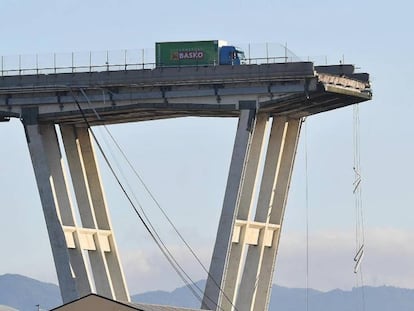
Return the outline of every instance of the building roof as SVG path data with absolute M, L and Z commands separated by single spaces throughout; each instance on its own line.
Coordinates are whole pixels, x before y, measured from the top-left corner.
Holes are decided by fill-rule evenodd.
M 132 303 L 131 305 L 137 308 L 137 310 L 150 311 L 200 311 L 200 309 L 195 309 L 180 307 L 169 306 L 163 305 L 146 304 L 140 303 Z
M 157 305 L 140 303 L 126 303 L 117 301 L 92 293 L 79 299 L 68 303 L 53 309 L 50 311 L 87 311 L 91 310 L 110 311 L 116 310 L 121 311 L 131 311 L 135 310 L 142 311 L 202 311 L 199 309 L 195 309 L 179 307 L 161 305 Z

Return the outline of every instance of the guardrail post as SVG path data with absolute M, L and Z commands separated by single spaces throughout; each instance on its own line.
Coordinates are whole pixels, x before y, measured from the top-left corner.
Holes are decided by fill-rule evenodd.
M 251 47 L 249 42 L 248 47 L 248 60 L 250 66 L 251 63 Z
M 74 73 L 74 52 L 72 52 L 71 55 L 72 61 L 71 59 L 72 63 L 72 73 Z
M 268 47 L 268 43 L 266 43 L 266 63 L 269 63 L 269 54 Z
M 109 71 L 109 52 L 107 49 L 106 54 L 106 61 L 107 71 Z
M 127 51 L 125 48 L 124 53 L 124 58 L 125 72 L 127 69 Z
M 284 47 L 285 55 L 285 63 L 286 63 L 288 59 L 287 54 L 287 42 L 286 42 Z

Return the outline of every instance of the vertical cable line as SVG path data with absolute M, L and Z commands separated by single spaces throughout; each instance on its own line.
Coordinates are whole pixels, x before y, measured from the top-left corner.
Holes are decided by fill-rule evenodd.
M 175 271 L 192 293 L 195 297 L 197 299 L 202 303 L 202 299 L 201 297 L 188 281 L 189 280 L 200 293 L 204 293 L 195 283 L 176 260 L 167 247 L 160 238 L 153 226 L 147 224 L 144 218 L 140 213 L 120 180 L 106 155 L 101 145 L 97 139 L 84 112 L 79 103 L 72 89 L 69 87 L 70 92 L 78 108 L 81 113 L 82 117 L 91 133 L 93 138 L 95 142 L 110 170 L 128 201 L 146 230 L 154 241 L 162 253 Z M 208 297 L 207 297 L 214 305 L 216 303 Z M 93 111 L 97 114 L 96 110 L 94 108 Z M 140 205 L 140 206 L 142 210 L 142 206 Z
M 362 262 L 364 255 L 365 236 L 363 208 L 362 203 L 362 178 L 361 171 L 360 148 L 360 129 L 359 106 L 357 104 L 353 106 L 353 133 L 354 155 L 354 178 L 353 189 L 355 209 L 355 216 L 356 220 L 355 231 L 356 235 L 355 240 L 355 253 L 354 262 L 355 260 L 354 272 L 356 275 L 356 285 L 358 288 L 358 275 L 359 273 L 361 284 L 362 306 L 362 310 L 365 310 L 366 306 L 365 300 L 364 281 L 362 267 Z
M 302 119 L 302 124 L 305 123 L 304 130 L 304 138 L 305 166 L 305 216 L 306 228 L 305 226 L 306 234 L 305 232 L 306 240 L 306 301 L 306 311 L 308 311 L 309 305 L 309 190 L 308 183 L 309 185 L 308 178 L 308 159 L 307 136 L 307 128 L 306 117 Z

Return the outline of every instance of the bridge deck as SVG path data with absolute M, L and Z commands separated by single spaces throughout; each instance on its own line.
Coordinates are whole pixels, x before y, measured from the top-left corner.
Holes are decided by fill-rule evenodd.
M 0 78 L 0 119 L 6 120 L 12 117 L 28 118 L 35 113 L 37 119 L 32 122 L 46 122 L 83 124 L 83 112 L 91 125 L 137 121 L 186 116 L 200 116 L 233 117 L 239 116 L 239 111 L 246 108 L 257 109 L 273 114 L 301 117 L 372 99 L 368 74 L 355 74 L 353 65 L 320 66 L 316 67 L 310 62 L 292 63 L 232 66 L 165 68 L 147 70 L 105 71 L 101 72 L 36 75 L 8 76 Z

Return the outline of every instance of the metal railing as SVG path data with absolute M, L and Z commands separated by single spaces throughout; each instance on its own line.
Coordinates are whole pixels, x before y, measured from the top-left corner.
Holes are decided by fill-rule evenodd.
M 94 72 L 128 70 L 155 69 L 155 48 L 148 49 L 144 49 L 85 52 L 57 53 L 26 55 L 0 56 L 0 76 L 33 75 L 55 74 L 62 73 Z M 240 49 L 244 50 L 246 58 L 243 60 L 243 64 L 254 64 L 277 63 L 303 61 L 289 50 L 286 45 L 264 43 L 266 44 L 251 44 L 237 45 Z M 304 60 L 311 60 L 310 57 Z
M 143 69 L 151 69 L 155 67 L 154 61 L 147 57 L 145 48 L 140 50 L 126 50 L 116 51 L 94 52 L 80 52 L 64 53 L 42 54 L 28 55 L 6 56 L 1 56 L 0 61 L 0 76 L 18 75 L 70 73 L 81 72 L 94 72 L 120 70 Z

